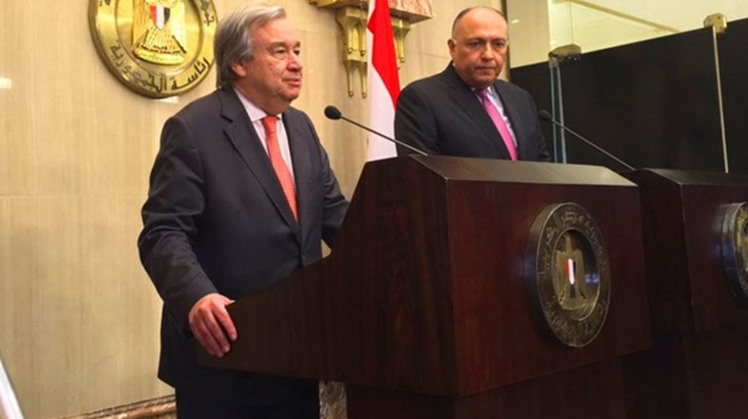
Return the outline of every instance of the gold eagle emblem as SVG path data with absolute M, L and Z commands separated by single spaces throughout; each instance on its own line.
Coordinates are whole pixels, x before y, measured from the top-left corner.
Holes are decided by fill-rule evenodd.
M 185 15 L 185 6 L 182 0 L 133 0 L 133 18 L 132 35 L 133 53 L 138 57 L 146 61 L 163 65 L 173 65 L 182 63 L 187 52 L 187 45 Z

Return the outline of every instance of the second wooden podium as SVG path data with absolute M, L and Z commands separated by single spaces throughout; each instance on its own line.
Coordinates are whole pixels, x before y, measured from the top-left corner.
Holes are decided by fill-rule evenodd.
M 748 378 L 748 236 L 748 177 L 718 173 L 704 173 L 667 169 L 650 169 L 627 173 L 627 177 L 638 184 L 641 192 L 648 291 L 653 327 L 653 348 L 625 357 L 628 405 L 631 418 L 709 419 L 745 417 L 748 413 L 748 400 L 744 393 Z

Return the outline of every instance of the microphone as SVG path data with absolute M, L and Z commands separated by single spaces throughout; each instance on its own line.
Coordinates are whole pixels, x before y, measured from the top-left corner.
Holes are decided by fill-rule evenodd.
M 636 170 L 634 167 L 628 164 L 614 155 L 600 147 L 591 141 L 574 131 L 567 127 L 563 124 L 555 120 L 549 112 L 545 110 L 541 110 L 537 113 L 540 119 L 545 122 L 549 122 L 559 127 L 572 135 L 588 145 L 594 148 L 608 157 L 614 160 L 628 169 L 633 171 Z
M 341 119 L 389 141 L 406 148 L 420 155 L 427 156 L 427 153 L 415 147 L 392 138 L 354 121 L 343 116 L 339 109 L 334 106 L 330 105 L 325 108 L 324 112 L 326 117 L 332 120 L 337 120 Z

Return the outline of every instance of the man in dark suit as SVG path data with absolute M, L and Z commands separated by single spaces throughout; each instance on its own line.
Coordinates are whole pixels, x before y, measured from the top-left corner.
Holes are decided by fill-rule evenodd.
M 448 45 L 452 61 L 442 73 L 410 83 L 400 94 L 395 115 L 395 135 L 399 140 L 432 154 L 503 159 L 549 161 L 550 157 L 541 130 L 534 102 L 528 92 L 510 83 L 497 79 L 504 65 L 508 44 L 508 29 L 506 19 L 499 11 L 488 7 L 478 6 L 462 11 L 455 19 Z
M 197 344 L 216 357 L 226 355 L 237 336 L 236 328 L 225 307 L 245 295 L 259 291 L 280 278 L 321 258 L 321 240 L 331 243 L 348 207 L 309 117 L 289 105 L 300 94 L 302 75 L 299 37 L 279 6 L 244 6 L 223 19 L 214 38 L 219 89 L 191 103 L 166 122 L 162 131 L 161 145 L 151 173 L 149 196 L 142 210 L 144 227 L 138 241 L 142 262 L 164 302 L 161 330 L 160 378 L 175 387 L 179 418 L 241 418 L 284 419 L 319 418 L 317 382 L 210 369 L 197 366 L 195 358 Z

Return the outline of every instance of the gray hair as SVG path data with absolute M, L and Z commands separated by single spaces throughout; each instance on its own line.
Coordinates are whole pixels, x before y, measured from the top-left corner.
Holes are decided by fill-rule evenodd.
M 251 59 L 253 55 L 253 40 L 249 30 L 254 24 L 260 27 L 275 19 L 286 17 L 286 12 L 281 6 L 264 4 L 254 5 L 245 4 L 236 9 L 220 21 L 214 40 L 214 47 L 215 61 L 217 65 L 217 77 L 216 84 L 218 88 L 232 88 L 238 78 L 231 67 L 235 63 L 247 59 Z

